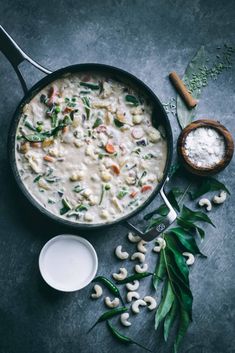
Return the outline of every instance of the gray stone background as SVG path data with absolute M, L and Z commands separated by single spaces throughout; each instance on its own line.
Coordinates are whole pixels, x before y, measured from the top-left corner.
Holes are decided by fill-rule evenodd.
M 203 43 L 214 54 L 216 47 L 228 42 L 234 44 L 235 26 L 235 4 L 233 0 L 222 1 L 178 0 L 145 0 L 57 1 L 34 1 L 0 0 L 0 22 L 30 56 L 52 70 L 71 64 L 86 62 L 100 62 L 120 67 L 133 73 L 150 86 L 163 102 L 175 94 L 168 80 L 168 73 L 174 69 L 182 76 L 189 60 Z M 8 165 L 6 141 L 8 129 L 12 115 L 23 94 L 17 78 L 11 66 L 1 53 L 0 58 L 0 127 L 1 131 L 0 148 L 0 327 L 0 353 L 105 353 L 140 352 L 137 347 L 125 347 L 111 337 L 104 324 L 97 326 L 89 336 L 85 332 L 104 309 L 103 305 L 88 299 L 92 287 L 71 294 L 63 294 L 52 290 L 41 279 L 38 269 L 38 255 L 45 241 L 58 234 L 71 231 L 48 221 L 29 206 L 17 188 Z M 191 282 L 194 295 L 194 320 L 181 347 L 181 353 L 235 353 L 234 326 L 235 322 L 234 239 L 234 193 L 221 208 L 212 211 L 211 215 L 218 228 L 207 227 L 207 236 L 201 247 L 208 256 L 208 260 L 198 259 L 191 270 Z M 201 98 L 197 116 L 218 119 L 234 133 L 235 71 L 234 67 L 205 89 Z M 99 273 L 109 275 L 118 268 L 119 264 L 112 254 L 116 245 L 123 244 L 130 252 L 135 250 L 126 240 L 127 229 L 123 226 L 116 226 L 111 229 L 92 233 L 78 233 L 89 239 L 96 249 L 99 257 Z M 130 329 L 121 328 L 128 335 L 139 340 L 158 353 L 171 352 L 173 335 L 167 345 L 163 343 L 162 336 L 154 331 L 154 314 L 143 310 L 139 316 L 130 318 L 133 323 Z M 234 162 L 218 176 L 233 192 L 235 167 Z M 36 82 L 42 75 L 28 65 L 23 65 L 24 74 L 29 85 Z M 141 294 L 152 292 L 147 278 L 141 288 Z M 179 131 L 176 119 L 170 116 L 176 141 Z M 154 269 L 155 257 L 149 254 L 149 261 Z M 182 184 L 186 185 L 187 181 L 183 179 Z M 126 264 L 130 270 L 132 264 Z

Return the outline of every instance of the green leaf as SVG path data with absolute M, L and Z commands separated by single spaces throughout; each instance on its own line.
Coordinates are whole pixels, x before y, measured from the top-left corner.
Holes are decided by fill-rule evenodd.
M 86 87 L 91 89 L 92 90 L 98 90 L 100 89 L 100 85 L 96 83 L 88 82 L 80 82 L 80 86 Z
M 99 126 L 103 123 L 102 119 L 98 117 L 95 121 L 93 125 L 93 129 L 98 127 Z
M 153 228 L 159 225 L 164 219 L 164 217 L 158 217 L 156 218 L 152 218 L 145 229 L 145 232 L 147 232 Z
M 155 319 L 155 330 L 157 330 L 159 324 L 166 316 L 170 310 L 174 300 L 174 294 L 172 290 L 171 285 L 169 281 L 166 282 L 163 290 L 163 294 L 161 302 L 156 312 Z
M 82 101 L 85 109 L 86 115 L 87 120 L 89 120 L 90 114 L 90 110 L 91 110 L 90 106 L 90 102 L 89 98 L 86 97 L 82 97 Z
M 178 307 L 177 302 L 178 301 L 174 300 L 173 304 L 170 310 L 166 316 L 164 322 L 164 338 L 165 342 L 167 342 L 170 330 L 177 316 L 177 311 Z
M 63 129 L 67 124 L 62 123 L 50 131 L 46 131 L 39 133 L 41 132 L 35 132 L 34 134 L 24 135 L 23 138 L 30 142 L 41 142 L 48 138 L 57 134 L 59 130 Z
M 169 175 L 168 173 L 170 179 L 172 177 L 180 170 L 181 167 L 181 164 L 178 162 L 174 164 L 170 167 Z
M 178 217 L 177 220 L 177 224 L 183 228 L 187 230 L 190 230 L 198 232 L 201 238 L 203 239 L 205 236 L 205 231 L 200 227 L 194 223 L 192 222 L 187 221 Z
M 184 249 L 185 250 L 190 252 L 195 255 L 198 254 L 199 254 L 205 257 L 200 251 L 194 238 L 192 234 L 190 234 L 187 230 L 187 232 L 182 228 L 180 227 L 176 227 L 178 228 L 172 228 L 168 231 L 174 234 L 174 236 L 176 236 L 181 245 Z
M 169 210 L 166 206 L 166 205 L 163 204 L 161 205 L 155 210 L 147 214 L 143 217 L 145 219 L 143 220 L 148 220 L 152 218 L 153 216 L 157 214 L 162 216 L 166 216 L 169 212 Z
M 25 126 L 32 131 L 36 131 L 36 129 L 33 125 L 32 123 L 27 120 L 24 122 L 24 124 Z
M 173 255 L 175 262 L 177 267 L 181 273 L 183 275 L 184 279 L 188 281 L 189 270 L 187 264 L 186 266 L 185 258 L 183 257 L 181 252 L 178 246 L 176 241 L 173 236 L 169 233 L 166 234 L 165 239 L 167 245 L 167 254 L 168 253 L 170 252 L 168 250 L 170 250 Z
M 134 106 L 138 106 L 140 104 L 138 100 L 135 96 L 131 95 L 126 95 L 125 98 L 126 102 L 130 103 Z
M 180 217 L 182 219 L 191 222 L 195 222 L 200 221 L 205 222 L 211 224 L 214 228 L 215 226 L 211 220 L 204 212 L 200 211 L 193 211 L 184 205 L 183 206 L 182 211 Z
M 177 199 L 184 193 L 178 188 L 171 188 L 173 189 L 169 191 L 167 195 L 167 197 L 174 208 L 175 208 L 179 213 L 180 209 Z M 145 219 L 143 220 L 148 220 L 152 218 L 155 214 L 158 214 L 164 217 L 169 213 L 169 209 L 168 208 L 165 204 L 162 204 L 155 210 L 147 214 L 143 217 Z
M 190 290 L 188 278 L 186 280 L 177 269 L 177 265 L 173 263 L 172 264 L 168 264 L 168 268 L 174 291 L 175 294 L 177 294 L 177 297 L 180 302 L 181 306 L 189 313 L 190 319 L 192 316 L 192 308 L 193 298 L 191 290 Z M 185 262 L 186 263 L 185 259 L 183 259 Z
M 116 127 L 120 127 L 119 128 L 125 125 L 124 124 L 124 123 L 115 118 L 114 119 L 114 125 L 115 123 Z
M 167 195 L 169 201 L 176 211 L 180 212 L 180 207 L 177 200 L 182 194 L 183 196 L 183 192 L 178 188 L 172 188 L 172 189 Z
M 174 345 L 174 353 L 177 353 L 178 351 L 179 345 L 182 339 L 186 333 L 190 323 L 190 318 L 188 313 L 182 308 L 181 307 L 180 313 L 179 326 L 177 332 L 177 336 Z
M 201 68 L 205 66 L 207 57 L 204 46 L 202 46 L 198 51 L 189 64 L 182 79 L 186 84 L 187 87 L 187 81 L 190 81 L 193 77 L 193 75 L 197 74 L 200 70 Z M 180 95 L 177 95 L 176 101 L 177 109 L 177 115 L 178 121 L 182 129 L 192 122 L 192 121 L 195 116 L 196 112 L 196 108 L 194 108 L 190 110 L 188 109 Z M 201 89 L 199 88 L 197 89 L 196 89 L 191 92 L 192 94 L 195 99 L 199 99 L 201 93 Z
M 166 273 L 166 265 L 165 263 L 163 251 L 161 251 L 159 257 L 158 256 L 158 261 L 154 272 L 152 280 L 153 280 L 153 285 L 156 290 L 158 286 L 160 281 L 165 277 Z
M 229 190 L 226 187 L 223 183 L 213 178 L 207 178 L 203 180 L 201 185 L 200 185 L 199 189 L 195 190 L 194 192 L 190 192 L 190 195 L 193 200 L 205 194 L 210 191 L 216 191 L 223 190 L 230 194 Z

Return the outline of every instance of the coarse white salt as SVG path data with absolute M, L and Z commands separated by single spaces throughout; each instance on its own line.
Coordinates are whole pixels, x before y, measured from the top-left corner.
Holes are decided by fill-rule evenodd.
M 190 162 L 198 167 L 202 167 L 207 168 L 212 167 L 220 162 L 224 158 L 225 152 L 225 144 L 224 137 L 213 128 L 204 127 L 200 127 L 191 131 L 187 136 L 185 140 L 185 153 Z

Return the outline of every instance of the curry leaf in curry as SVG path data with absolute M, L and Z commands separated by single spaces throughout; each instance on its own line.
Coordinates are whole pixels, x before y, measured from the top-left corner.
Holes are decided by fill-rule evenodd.
M 131 95 L 126 95 L 125 98 L 126 102 L 133 105 L 133 106 L 137 106 L 141 103 L 139 101 L 135 96 Z

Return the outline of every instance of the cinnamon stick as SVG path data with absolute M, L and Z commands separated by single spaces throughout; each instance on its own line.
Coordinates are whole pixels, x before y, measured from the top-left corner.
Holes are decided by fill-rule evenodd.
M 196 99 L 194 99 L 176 72 L 172 72 L 169 74 L 169 78 L 172 83 L 177 91 L 180 95 L 189 109 L 190 109 L 194 108 L 197 104 L 198 103 Z

